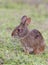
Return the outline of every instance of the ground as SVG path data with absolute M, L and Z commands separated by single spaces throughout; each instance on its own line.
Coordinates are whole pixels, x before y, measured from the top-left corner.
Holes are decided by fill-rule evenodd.
M 38 6 L 25 4 L 8 4 L 4 5 L 1 5 L 0 8 L 0 65 L 2 63 L 4 65 L 48 65 L 48 11 L 44 4 L 42 4 Z M 19 24 L 21 20 L 20 20 L 23 15 L 27 15 L 27 16 L 31 17 L 32 20 L 29 26 L 29 30 L 36 29 L 38 29 L 42 34 L 45 40 L 46 46 L 44 53 L 45 54 L 38 55 L 30 54 L 26 55 L 22 50 L 21 44 L 19 40 L 17 39 L 13 39 L 11 36 L 11 34 L 14 28 Z

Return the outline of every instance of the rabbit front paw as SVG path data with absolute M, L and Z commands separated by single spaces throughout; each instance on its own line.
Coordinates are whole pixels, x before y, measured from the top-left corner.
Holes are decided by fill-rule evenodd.
M 24 50 L 25 54 L 29 54 L 29 50 L 25 47 L 23 47 L 23 52 Z
M 28 47 L 24 47 L 24 50 L 25 54 L 32 54 L 33 52 L 33 48 Z

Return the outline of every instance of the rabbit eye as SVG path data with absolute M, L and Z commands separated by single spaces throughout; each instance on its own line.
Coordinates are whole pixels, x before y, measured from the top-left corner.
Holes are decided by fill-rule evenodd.
M 24 30 L 22 29 L 18 29 L 18 32 L 22 32 Z
M 18 32 L 20 32 L 20 29 L 18 29 Z
M 24 27 L 24 22 L 23 25 Z

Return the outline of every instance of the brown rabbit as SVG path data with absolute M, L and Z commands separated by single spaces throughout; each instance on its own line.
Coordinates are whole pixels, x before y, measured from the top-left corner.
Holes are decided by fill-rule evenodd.
M 15 28 L 12 33 L 12 36 L 17 37 L 19 38 L 22 44 L 23 49 L 25 52 L 26 53 L 32 53 L 33 51 L 34 54 L 38 54 L 43 53 L 44 49 L 45 49 L 45 45 L 43 36 L 42 35 L 38 30 L 34 29 L 30 31 L 29 31 L 27 26 L 28 26 L 31 21 L 31 18 L 26 17 L 28 16 L 24 16 L 21 18 L 21 22 L 20 25 Z

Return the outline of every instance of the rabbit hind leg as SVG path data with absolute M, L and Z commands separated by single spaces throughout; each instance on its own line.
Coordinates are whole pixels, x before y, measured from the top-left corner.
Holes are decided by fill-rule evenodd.
M 39 48 L 38 50 L 38 48 L 34 50 L 34 54 L 42 54 L 44 51 L 44 47 Z

